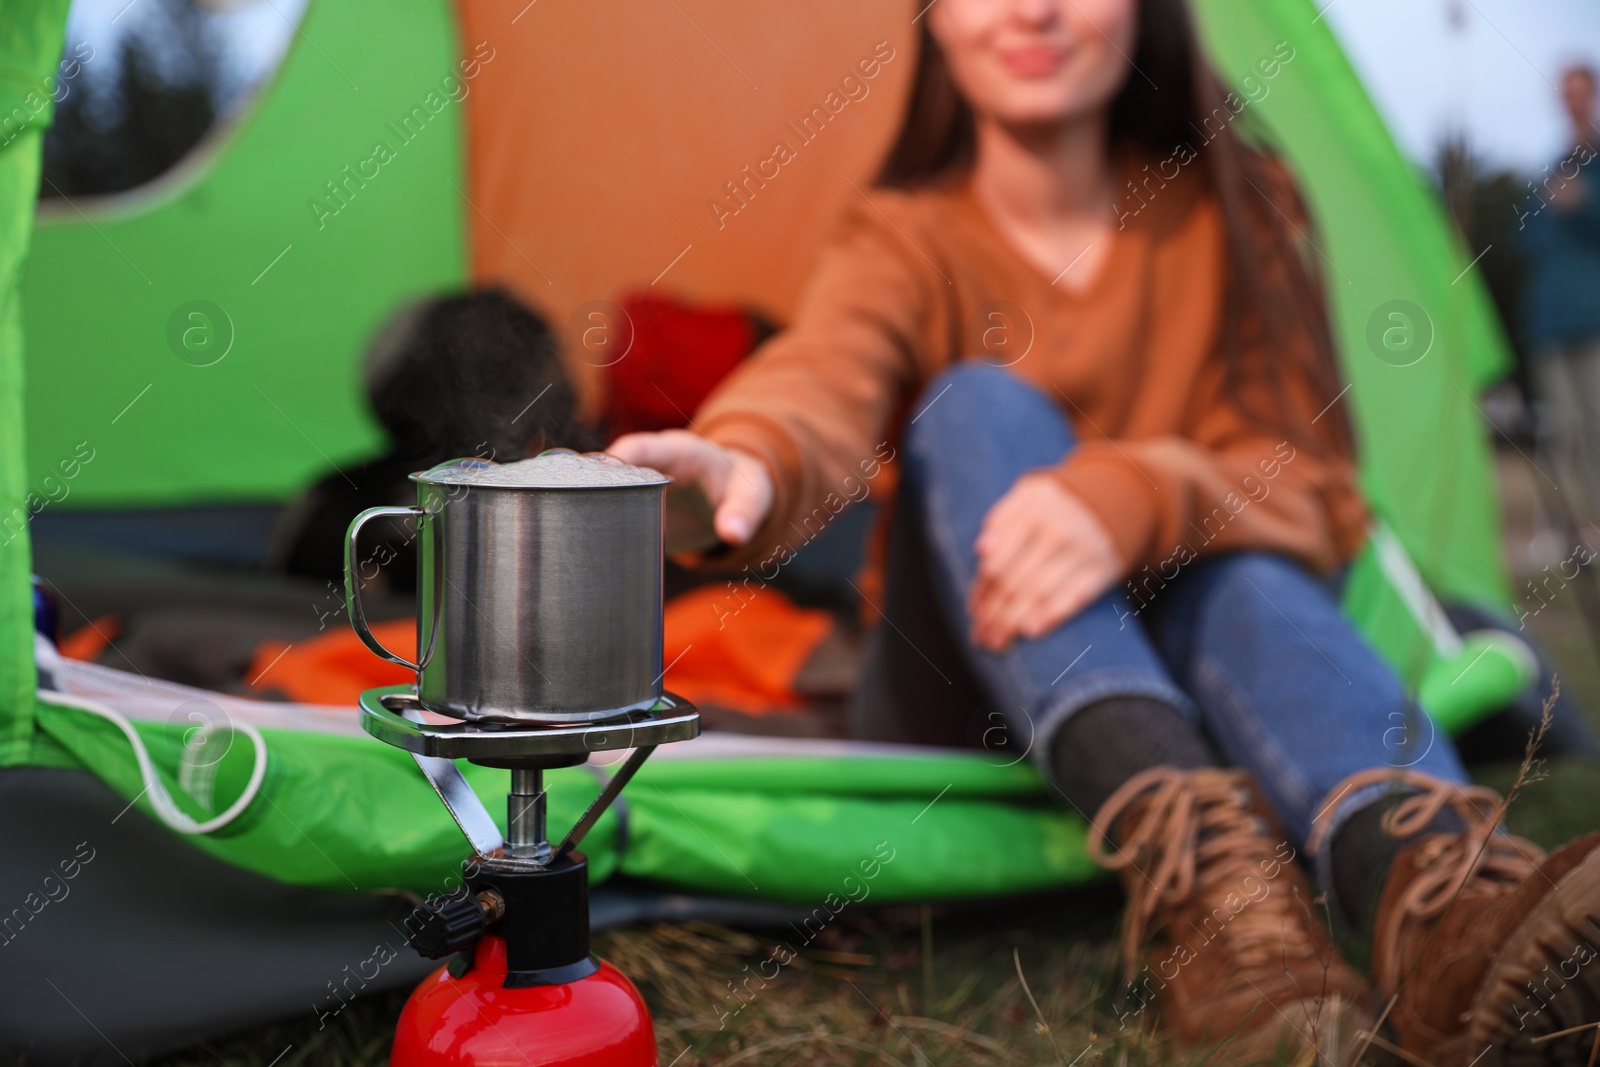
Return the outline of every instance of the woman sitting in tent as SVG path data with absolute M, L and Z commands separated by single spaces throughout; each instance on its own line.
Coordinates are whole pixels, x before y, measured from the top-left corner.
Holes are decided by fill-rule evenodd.
M 863 737 L 961 742 L 986 712 L 998 713 L 1067 803 L 1092 822 L 1091 849 L 1128 889 L 1122 1025 L 1137 1025 L 1150 1002 L 1179 1042 L 1230 1042 L 1229 1063 L 1251 1048 L 1320 1045 L 1365 1024 L 1379 1002 L 1407 1054 L 1438 1065 L 1468 1063 L 1486 1049 L 1572 1026 L 1600 993 L 1593 938 L 1600 936 L 1600 835 L 1548 855 L 1495 829 L 1496 797 L 1468 783 L 1456 754 L 1340 612 L 1335 589 L 1367 526 L 1305 212 L 1283 168 L 1240 135 L 1241 98 L 1224 94 L 1202 59 L 1181 0 L 941 0 L 924 14 L 923 50 L 907 117 L 873 194 L 850 211 L 816 271 L 793 325 L 744 365 L 697 412 L 695 430 L 622 436 L 610 450 L 699 487 L 714 508 L 715 546 L 701 557 L 767 581 L 846 500 L 859 498 L 889 456 L 902 461 L 874 659 L 860 698 Z M 1371 960 L 1373 988 L 1337 955 L 1297 857 L 1308 861 L 1343 940 Z M 1558 959 L 1572 964 L 1531 1001 L 1520 983 Z M 1265 78 L 1293 54 L 1261 57 Z

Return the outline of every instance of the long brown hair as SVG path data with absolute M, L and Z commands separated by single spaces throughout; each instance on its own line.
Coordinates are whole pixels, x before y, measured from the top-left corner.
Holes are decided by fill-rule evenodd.
M 1260 423 L 1281 428 L 1308 444 L 1314 443 L 1309 425 L 1285 425 L 1287 375 L 1297 372 L 1326 403 L 1339 394 L 1339 375 L 1317 266 L 1308 260 L 1291 219 L 1307 215 L 1283 167 L 1261 147 L 1262 133 L 1218 79 L 1201 50 L 1186 0 L 1138 0 L 1137 42 L 1126 81 L 1110 106 L 1110 147 L 1160 159 L 1201 137 L 1195 160 L 1219 206 L 1228 245 L 1228 285 L 1221 346 L 1228 386 L 1248 415 Z M 970 172 L 976 153 L 975 115 L 954 81 L 940 48 L 923 20 L 917 66 L 905 118 L 874 183 L 880 187 L 906 189 L 946 185 Z M 1252 348 L 1281 351 L 1289 358 L 1270 360 L 1264 369 L 1274 401 L 1269 411 L 1243 394 L 1243 352 Z M 1346 454 L 1353 448 L 1350 427 L 1342 406 L 1326 413 L 1331 444 Z M 1214 136 L 1201 130 L 1213 115 L 1229 116 Z M 1250 138 L 1235 127 L 1234 115 Z

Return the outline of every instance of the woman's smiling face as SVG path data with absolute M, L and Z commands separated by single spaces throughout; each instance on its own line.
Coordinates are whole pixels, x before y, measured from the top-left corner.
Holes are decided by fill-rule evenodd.
M 956 85 L 977 114 L 1010 126 L 1051 125 L 1089 116 L 1108 107 L 1130 73 L 1136 42 L 1137 0 L 937 0 L 926 13 L 930 31 L 939 44 Z

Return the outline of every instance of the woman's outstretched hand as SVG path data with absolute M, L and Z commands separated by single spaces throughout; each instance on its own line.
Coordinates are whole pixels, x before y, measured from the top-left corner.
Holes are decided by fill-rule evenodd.
M 1082 610 L 1119 580 L 1124 567 L 1110 535 L 1098 517 L 1048 471 L 1025 474 L 989 509 L 975 544 L 979 565 L 968 603 L 974 642 L 993 651 L 1002 651 L 1019 637 L 1036 639 Z
M 712 546 L 717 540 L 734 545 L 745 544 L 765 520 L 775 498 L 772 480 L 766 465 L 750 453 L 721 447 L 690 430 L 668 430 L 659 432 L 627 434 L 614 441 L 606 450 L 629 464 L 653 468 L 674 479 L 675 485 L 668 491 L 666 545 L 668 552 L 701 550 Z

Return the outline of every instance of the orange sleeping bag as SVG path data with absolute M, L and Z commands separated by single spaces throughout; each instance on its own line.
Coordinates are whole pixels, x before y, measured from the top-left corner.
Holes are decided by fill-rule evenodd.
M 750 598 L 737 612 L 728 612 L 725 590 L 707 585 L 674 598 L 666 604 L 664 614 L 665 687 L 698 705 L 721 707 L 751 715 L 792 709 L 800 703 L 794 684 L 800 670 L 834 624 L 826 611 L 800 608 L 780 592 L 769 588 Z M 302 642 L 267 641 L 258 646 L 247 675 L 252 688 L 303 703 L 353 705 L 362 689 L 412 682 L 412 671 L 377 657 L 364 646 L 352 630 L 341 628 Z M 407 657 L 416 654 L 415 620 L 401 619 L 372 625 L 373 634 L 382 644 Z

